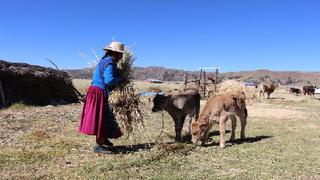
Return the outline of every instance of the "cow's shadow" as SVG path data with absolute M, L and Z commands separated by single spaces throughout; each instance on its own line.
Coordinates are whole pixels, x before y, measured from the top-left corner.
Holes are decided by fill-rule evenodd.
M 192 135 L 188 133 L 184 135 L 183 134 L 181 141 L 181 143 L 188 143 L 188 144 L 192 143 Z M 211 137 L 220 135 L 219 131 L 212 131 L 214 132 L 210 132 L 208 136 L 209 139 L 211 139 Z M 172 139 L 176 138 L 172 135 L 167 135 Z M 231 132 L 230 130 L 226 130 L 225 133 L 229 133 Z
M 220 132 L 218 131 L 213 131 L 208 134 L 208 138 L 210 138 L 214 136 L 219 136 L 220 134 Z M 227 133 L 231 133 L 231 131 L 229 130 L 225 130 L 226 135 Z
M 145 150 L 150 149 L 154 146 L 155 146 L 155 143 L 144 143 L 142 144 L 129 145 L 123 146 L 118 146 L 106 147 L 107 149 L 110 153 L 111 154 L 124 154 L 136 152 Z
M 269 100 L 284 100 L 286 98 L 280 97 L 272 97 L 268 98 L 265 99 Z
M 227 144 L 226 143 L 226 147 L 227 147 L 231 146 L 235 144 L 252 143 L 258 142 L 265 139 L 273 138 L 273 136 L 269 136 L 261 135 L 263 136 L 248 137 L 242 140 L 243 139 L 236 139 L 233 141 L 227 141 L 225 142 L 229 144 Z M 211 142 L 211 143 L 204 145 L 204 147 L 217 146 L 219 146 L 219 142 Z M 229 142 L 230 143 L 232 144 L 230 146 Z

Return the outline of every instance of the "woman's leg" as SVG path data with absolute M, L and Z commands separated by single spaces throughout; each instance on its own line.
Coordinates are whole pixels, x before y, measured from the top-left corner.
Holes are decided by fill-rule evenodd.
M 100 146 L 106 145 L 107 146 L 113 146 L 113 143 L 109 140 L 106 138 L 100 138 L 96 137 L 96 144 L 98 144 Z
M 100 138 L 96 137 L 96 143 L 98 144 L 93 147 L 93 152 L 96 153 L 107 154 L 111 153 L 104 145 L 103 147 L 105 139 L 106 138 Z
M 105 138 L 100 138 L 96 137 L 96 143 L 101 146 L 105 145 L 104 144 Z

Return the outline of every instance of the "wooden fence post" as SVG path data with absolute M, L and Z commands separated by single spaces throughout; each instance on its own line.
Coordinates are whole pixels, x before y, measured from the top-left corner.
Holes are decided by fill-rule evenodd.
M 186 91 L 187 87 L 188 80 L 188 76 L 189 75 L 185 74 L 185 78 L 184 87 L 184 91 Z
M 202 68 L 200 71 L 200 74 L 198 82 L 198 88 L 197 86 L 198 89 L 199 94 L 200 92 L 201 81 L 202 75 Z
M 206 73 L 207 72 L 203 71 L 203 98 L 205 98 L 206 94 Z
M 217 93 L 217 87 L 218 73 L 218 68 L 216 68 L 215 82 L 215 93 Z

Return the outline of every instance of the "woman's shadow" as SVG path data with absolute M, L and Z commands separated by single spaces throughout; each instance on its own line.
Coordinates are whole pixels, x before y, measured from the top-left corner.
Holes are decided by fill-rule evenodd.
M 122 146 L 112 146 L 106 147 L 107 149 L 110 153 L 111 154 L 123 154 L 136 152 L 145 150 L 150 149 L 156 144 L 154 143 L 145 143 L 141 144 L 130 145 Z

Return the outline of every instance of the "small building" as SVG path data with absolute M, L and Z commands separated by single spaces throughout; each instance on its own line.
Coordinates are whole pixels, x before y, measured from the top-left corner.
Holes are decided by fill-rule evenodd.
M 162 83 L 163 83 L 163 81 L 156 79 L 147 79 L 146 81 L 150 83 L 159 83 L 157 84 Z
M 243 82 L 242 84 L 248 87 L 253 87 L 257 88 L 258 86 L 258 84 L 257 83 L 249 82 Z

